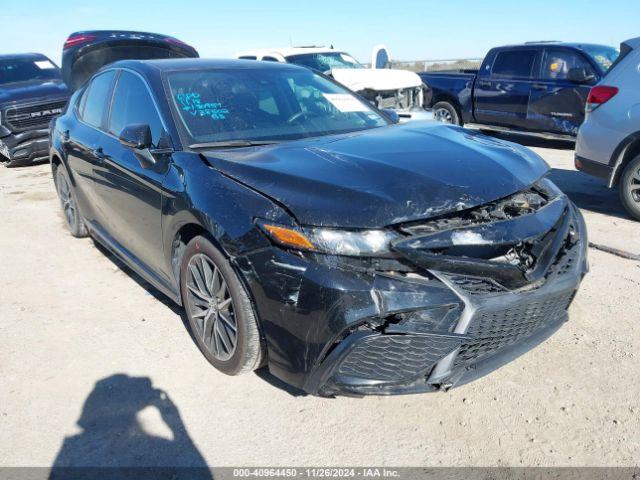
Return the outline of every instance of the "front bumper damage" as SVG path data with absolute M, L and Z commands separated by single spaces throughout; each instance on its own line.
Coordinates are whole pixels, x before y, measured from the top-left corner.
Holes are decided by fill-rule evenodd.
M 12 166 L 24 166 L 39 162 L 47 159 L 49 151 L 49 132 L 48 128 L 34 130 L 30 130 L 14 133 L 4 127 L 0 126 L 0 161 L 8 162 Z
M 473 224 L 458 219 L 435 222 L 443 231 L 430 232 L 433 226 L 410 226 L 405 230 L 414 232 L 395 245 L 396 257 L 388 259 L 353 259 L 323 255 L 304 255 L 275 248 L 258 251 L 237 260 L 253 294 L 267 344 L 270 370 L 275 376 L 309 393 L 321 396 L 418 393 L 451 388 L 466 383 L 495 369 L 543 341 L 568 320 L 567 310 L 587 269 L 585 224 L 577 208 L 562 195 L 542 206 L 526 206 L 537 211 L 497 221 L 493 218 Z M 508 258 L 515 250 L 535 258 L 519 271 L 503 260 L 487 260 L 482 247 L 509 249 Z M 464 238 L 474 238 L 475 233 L 491 243 L 461 252 L 453 240 L 447 249 L 441 233 L 452 231 L 465 234 Z M 527 241 L 514 243 L 514 234 Z M 453 230 L 441 225 L 456 226 Z

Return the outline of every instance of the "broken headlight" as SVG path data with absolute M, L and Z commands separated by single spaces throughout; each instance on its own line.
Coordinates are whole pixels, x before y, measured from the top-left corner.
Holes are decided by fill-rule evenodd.
M 302 228 L 274 224 L 264 221 L 258 221 L 259 228 L 277 244 L 284 247 L 329 254 L 349 256 L 378 256 L 389 253 L 389 243 L 400 236 L 393 231 L 381 229 L 361 230 L 346 230 L 331 228 L 308 227 Z

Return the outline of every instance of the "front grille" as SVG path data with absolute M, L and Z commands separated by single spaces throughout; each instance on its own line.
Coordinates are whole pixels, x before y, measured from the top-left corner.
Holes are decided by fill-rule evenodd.
M 573 291 L 545 299 L 515 306 L 501 311 L 481 314 L 472 323 L 466 334 L 475 338 L 471 342 L 463 344 L 455 363 L 459 365 L 475 362 L 481 359 L 530 336 L 551 322 L 558 320 L 562 317 L 568 308 L 573 298 Z
M 365 379 L 388 381 L 409 380 L 430 369 L 442 358 L 454 350 L 459 344 L 459 340 L 450 337 L 428 336 L 394 335 L 380 335 L 366 338 L 355 346 L 339 366 L 338 374 Z
M 46 102 L 8 108 L 4 115 L 9 126 L 16 130 L 23 130 L 39 128 L 46 128 L 51 120 L 56 116 L 60 114 L 67 102 L 66 100 L 57 100 L 59 101 Z
M 464 291 L 473 295 L 483 295 L 506 292 L 506 289 L 491 279 L 463 276 L 449 276 L 448 278 L 451 282 Z

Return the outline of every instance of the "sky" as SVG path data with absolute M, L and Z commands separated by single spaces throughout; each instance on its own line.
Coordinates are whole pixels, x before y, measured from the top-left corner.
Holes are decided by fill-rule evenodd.
M 639 36 L 640 0 L 611 0 L 597 5 L 587 0 L 473 0 L 399 0 L 389 1 L 367 0 L 237 0 L 233 1 L 161 0 L 148 1 L 124 0 L 85 1 L 75 0 L 0 0 L 2 24 L 0 31 L 0 53 L 41 52 L 59 64 L 62 45 L 69 34 L 75 31 L 97 29 L 141 30 L 174 36 L 196 47 L 202 57 L 227 59 L 242 50 L 297 45 L 330 45 L 350 53 L 362 62 L 369 62 L 374 45 L 386 44 L 395 60 L 432 60 L 482 57 L 493 46 L 537 40 L 557 40 L 599 43 L 617 46 L 624 40 Z

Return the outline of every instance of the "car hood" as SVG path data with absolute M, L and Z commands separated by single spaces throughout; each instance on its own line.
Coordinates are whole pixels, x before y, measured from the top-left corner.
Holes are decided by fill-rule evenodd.
M 21 82 L 0 85 L 0 104 L 6 104 L 15 102 L 32 101 L 42 98 L 53 97 L 70 97 L 69 90 L 62 80 L 50 80 L 46 81 L 38 80 Z
M 547 173 L 549 167 L 540 157 L 523 147 L 459 128 L 430 122 L 415 122 L 409 124 L 384 127 L 351 134 L 300 140 L 263 147 L 208 151 L 203 154 L 212 167 L 284 205 L 296 218 L 299 223 L 306 225 L 353 228 L 378 228 L 393 224 L 428 218 L 473 207 L 508 196 L 527 187 Z
M 404 70 L 382 69 L 332 69 L 331 73 L 334 79 L 353 90 L 354 91 L 361 91 L 366 89 L 370 89 L 378 91 L 393 90 L 416 87 L 422 85 L 422 80 L 416 73 Z

